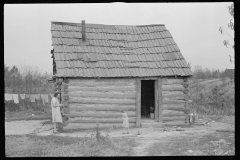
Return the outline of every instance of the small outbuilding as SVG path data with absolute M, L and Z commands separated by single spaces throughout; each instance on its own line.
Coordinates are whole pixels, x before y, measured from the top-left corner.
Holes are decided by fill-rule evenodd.
M 130 127 L 161 127 L 165 125 L 183 125 L 187 123 L 187 112 L 186 107 L 188 103 L 188 78 L 192 76 L 190 68 L 183 56 L 169 31 L 166 29 L 165 25 L 159 24 L 137 26 L 119 25 L 85 24 L 84 20 L 83 23 L 51 22 L 51 30 L 53 50 L 51 52 L 53 60 L 53 69 L 54 81 L 56 89 L 61 95 L 60 101 L 64 104 L 64 111 L 68 117 L 67 124 L 63 130 L 74 129 L 90 129 L 96 127 L 97 121 L 100 128 L 109 127 L 121 127 L 123 122 L 122 117 L 122 111 L 128 112 Z

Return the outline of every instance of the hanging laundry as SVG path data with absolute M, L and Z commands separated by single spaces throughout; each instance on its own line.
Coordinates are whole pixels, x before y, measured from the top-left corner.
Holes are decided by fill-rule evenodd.
M 9 101 L 14 99 L 13 98 L 12 94 L 5 94 L 5 101 Z
M 19 103 L 18 94 L 12 94 L 14 102 L 15 103 Z
M 30 98 L 30 95 L 26 94 L 25 97 L 26 98 Z
M 40 94 L 35 94 L 35 99 L 40 100 Z
M 45 103 L 48 103 L 48 95 L 46 94 L 41 94 L 41 98 L 43 102 L 43 105 L 45 105 Z
M 52 99 L 53 98 L 53 94 L 49 94 L 49 95 L 51 98 Z
M 20 94 L 21 99 L 25 99 L 25 94 Z
M 30 95 L 30 100 L 31 102 L 35 102 L 35 95 Z

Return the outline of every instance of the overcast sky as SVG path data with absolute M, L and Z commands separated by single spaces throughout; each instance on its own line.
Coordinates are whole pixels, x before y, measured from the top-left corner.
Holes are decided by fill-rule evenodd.
M 219 27 L 224 26 L 231 36 L 234 37 L 234 32 L 230 30 L 227 26 L 231 18 L 227 8 L 232 3 L 142 3 L 129 4 L 124 3 L 92 4 L 10 4 L 4 5 L 4 63 L 8 66 L 18 65 L 37 66 L 41 72 L 45 72 L 52 73 L 52 60 L 50 52 L 52 48 L 51 43 L 51 36 L 50 31 L 51 25 L 51 21 L 55 21 L 81 23 L 85 19 L 85 23 L 117 25 L 137 25 L 164 24 L 170 32 L 187 62 L 190 62 L 192 67 L 196 65 L 200 65 L 204 68 L 225 70 L 227 68 L 234 68 L 234 65 L 229 62 L 229 55 L 233 56 L 235 51 L 231 48 L 226 48 L 223 44 L 223 39 L 232 40 L 228 35 L 222 35 L 219 31 Z

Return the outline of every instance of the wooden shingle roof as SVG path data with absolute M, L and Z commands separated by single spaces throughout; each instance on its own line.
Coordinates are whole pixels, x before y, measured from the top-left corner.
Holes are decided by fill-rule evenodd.
M 56 77 L 140 77 L 163 76 L 191 76 L 192 72 L 187 64 L 178 47 L 171 35 L 164 25 L 129 26 L 117 25 L 85 24 L 86 30 L 87 43 L 84 45 L 82 44 L 81 23 L 51 22 L 52 45 L 54 49 L 53 55 L 56 65 Z

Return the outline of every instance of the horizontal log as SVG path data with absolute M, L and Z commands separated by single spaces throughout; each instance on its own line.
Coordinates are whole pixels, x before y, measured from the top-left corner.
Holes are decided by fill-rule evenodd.
M 163 110 L 162 115 L 163 113 L 163 117 L 165 114 L 172 113 L 185 113 L 183 111 L 169 110 Z
M 182 112 L 183 113 L 167 113 L 162 116 L 164 117 L 168 117 L 181 116 L 187 116 L 187 114 L 186 114 Z
M 183 113 L 186 109 L 185 106 L 181 107 L 170 106 L 168 107 L 163 107 L 163 110 L 170 110 L 179 111 L 183 111 Z
M 178 95 L 182 94 L 186 95 L 182 92 L 184 91 L 162 91 L 162 94 L 163 96 L 175 94 L 180 94 Z
M 186 121 L 181 120 L 179 121 L 170 121 L 164 122 L 164 125 L 167 126 L 184 126 L 188 124 L 184 122 Z
M 71 83 L 70 83 L 66 86 L 75 86 L 86 87 L 90 87 L 105 86 L 133 86 L 135 85 L 134 82 L 128 83 L 130 82 L 123 82 L 119 83 L 111 82 L 112 83 L 104 82 L 105 83 L 101 82 L 102 83 L 98 82 L 73 82 Z
M 170 94 L 161 96 L 163 97 L 163 100 L 186 100 L 187 96 L 186 95 L 182 93 L 183 94 Z
M 82 112 L 76 112 L 70 111 L 70 113 L 68 114 L 66 114 L 66 116 L 71 117 L 91 117 L 106 118 L 111 118 L 122 117 L 122 113 L 106 113 L 92 112 L 88 113 Z M 130 112 L 129 114 L 128 112 L 128 117 L 136 117 L 136 112 Z
M 165 88 L 166 87 L 184 87 L 183 84 L 166 84 L 164 85 L 164 84 L 161 86 Z
M 103 105 L 89 106 L 91 107 L 83 105 L 81 106 L 76 106 L 75 104 L 73 107 L 71 103 L 70 105 L 70 109 L 73 111 L 92 111 L 90 110 L 95 111 L 134 111 L 136 110 L 136 106 L 134 105 L 123 105 L 125 106 L 119 105 Z
M 73 93 L 75 92 L 67 94 L 72 97 L 91 97 L 106 98 L 126 98 L 133 99 L 137 98 L 135 96 L 135 94 L 115 94 L 103 93 L 99 92 L 91 93 Z
M 184 107 L 186 105 L 183 103 L 179 103 L 181 104 L 163 104 L 162 107 L 165 108 L 171 107 L 180 108 Z
M 177 87 L 165 86 L 163 85 L 162 87 L 162 91 L 183 91 L 186 89 L 182 86 Z
M 162 82 L 163 85 L 170 84 L 183 84 L 184 83 L 183 79 L 171 79 L 164 78 L 163 77 Z
M 97 126 L 96 123 L 81 123 L 83 124 L 79 123 L 80 124 L 76 123 L 70 123 L 66 126 L 63 126 L 63 130 L 65 131 L 74 130 L 85 130 L 97 128 L 95 127 Z M 114 127 L 114 129 L 117 128 L 122 128 L 122 124 L 116 123 L 99 123 L 99 128 L 102 129 L 106 128 L 106 129 Z M 134 123 L 130 123 L 129 126 L 131 128 L 135 127 L 136 125 Z
M 170 92 L 170 94 L 163 94 L 163 96 L 162 94 L 163 98 L 169 98 L 180 97 L 185 98 L 186 96 L 187 95 L 182 92 L 180 93 L 175 93 L 177 94 L 173 93 Z
M 128 107 L 133 108 L 137 105 L 133 104 L 134 105 L 128 105 L 114 104 L 85 104 L 73 103 L 69 103 L 69 106 L 72 107 L 104 107 L 102 106 L 111 107 L 117 108 L 122 107 Z
M 98 123 L 96 122 L 101 123 L 123 123 L 123 119 L 121 118 L 93 118 L 89 119 L 77 118 L 68 118 L 70 119 L 66 122 L 71 123 Z M 136 118 L 129 118 L 129 123 L 136 123 Z
M 163 117 L 163 122 L 170 121 L 185 121 L 186 117 L 187 116 L 171 116 L 169 117 Z
M 102 99 L 104 98 L 100 99 L 101 98 L 97 99 L 92 99 L 82 98 L 70 97 L 69 102 L 72 103 L 88 104 L 130 104 L 128 105 L 133 104 L 137 103 L 136 102 L 136 100 L 134 99 L 109 99 L 111 98 L 107 99 Z
M 97 78 L 91 79 L 81 79 L 77 78 L 75 79 L 71 78 L 73 79 L 69 79 L 69 83 L 67 84 L 76 83 L 105 83 L 109 84 L 113 83 L 111 84 L 124 83 L 134 83 L 135 81 L 135 79 L 133 78 L 109 78 L 95 79 Z
M 140 127 L 141 125 L 141 128 L 151 128 L 149 127 L 156 128 L 163 128 L 164 126 L 164 124 L 160 122 L 161 123 L 157 122 L 159 123 L 141 123 Z
M 120 86 L 114 87 L 81 87 L 75 86 L 77 87 L 69 86 L 68 91 L 68 92 L 77 91 L 100 91 L 104 92 L 109 91 L 134 91 L 137 89 L 133 87 L 127 87 L 129 88 L 125 87 L 118 87 Z
M 186 101 L 184 100 L 164 100 L 163 98 L 162 103 L 165 104 L 179 104 L 186 103 Z

